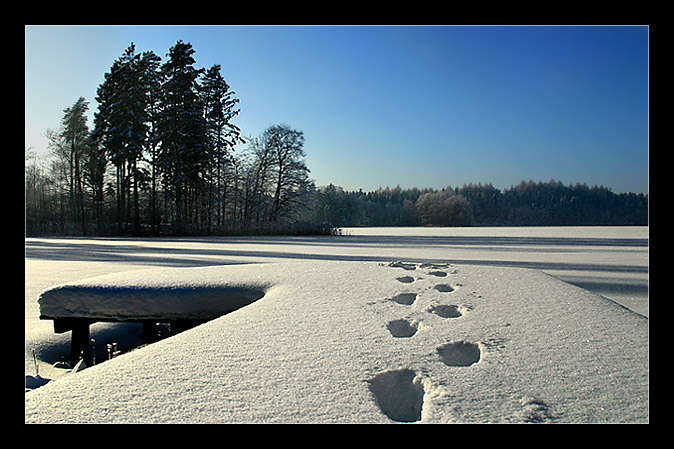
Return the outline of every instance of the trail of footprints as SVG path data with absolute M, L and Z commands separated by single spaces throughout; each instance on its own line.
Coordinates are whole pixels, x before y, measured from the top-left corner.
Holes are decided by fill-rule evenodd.
M 415 422 L 420 420 L 425 392 L 421 380 L 412 369 L 399 369 L 383 371 L 369 380 L 369 387 L 381 411 L 392 420 L 402 422 Z M 460 340 L 447 342 L 437 347 L 436 350 L 440 361 L 449 367 L 467 367 L 479 362 L 481 355 L 480 344 Z M 395 279 L 402 284 L 410 285 L 427 277 L 432 278 L 445 278 L 450 274 L 455 274 L 456 270 L 448 271 L 452 265 L 424 263 L 419 265 L 401 262 L 392 262 L 386 265 L 392 268 L 398 268 L 411 272 L 421 268 L 422 276 L 403 275 Z M 419 330 L 421 325 L 418 321 L 402 318 L 387 322 L 386 327 L 393 338 L 412 338 Z M 450 304 L 436 304 L 425 311 L 449 320 L 460 318 L 470 310 L 469 306 Z M 412 306 L 418 298 L 418 293 L 406 292 L 392 296 L 389 300 L 405 306 Z M 442 282 L 431 287 L 438 293 L 448 294 L 453 292 L 462 285 Z
M 416 332 L 418 324 L 402 319 L 390 321 L 387 326 L 393 337 L 400 338 L 407 338 L 413 336 Z M 458 318 L 464 315 L 470 308 L 462 305 L 444 304 L 430 306 L 427 312 L 437 315 L 443 318 Z M 441 278 L 447 277 L 448 272 L 443 270 L 450 268 L 449 264 L 434 264 L 426 263 L 418 266 L 423 270 L 427 269 L 431 270 L 424 273 L 429 276 Z M 405 293 L 400 293 L 388 299 L 399 304 L 409 306 L 413 305 L 419 295 L 416 293 L 407 292 Z M 439 293 L 452 293 L 460 284 L 451 285 L 450 283 L 438 283 L 431 288 Z M 408 263 L 398 262 L 391 262 L 387 266 L 395 268 L 401 268 L 408 271 L 416 270 L 417 265 Z M 395 278 L 397 281 L 403 284 L 411 284 L 418 280 L 424 279 L 424 276 L 415 277 L 408 275 Z M 450 273 L 455 274 L 457 270 L 454 270 Z M 405 328 L 405 332 L 400 330 Z

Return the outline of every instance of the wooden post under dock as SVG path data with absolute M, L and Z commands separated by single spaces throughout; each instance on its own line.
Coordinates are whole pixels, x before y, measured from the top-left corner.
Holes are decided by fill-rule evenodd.
M 91 323 L 89 319 L 73 318 L 71 319 L 54 319 L 54 331 L 57 333 L 63 333 L 68 331 L 72 331 L 71 340 L 70 361 L 73 368 L 81 358 L 87 366 L 92 366 L 92 355 L 90 347 L 89 327 Z
M 87 366 L 92 366 L 93 362 L 93 355 L 91 351 L 90 340 L 90 325 L 96 322 L 101 321 L 120 322 L 112 320 L 88 318 L 54 318 L 53 320 L 55 333 L 62 333 L 72 331 L 71 338 L 70 362 L 73 367 L 82 359 Z M 166 322 L 170 323 L 170 330 L 173 335 L 184 331 L 203 323 L 208 320 L 181 319 L 177 320 L 173 319 L 162 320 L 161 318 L 152 320 L 128 320 L 143 323 L 142 335 L 145 340 L 152 342 L 158 340 L 157 329 L 158 322 Z M 45 317 L 41 319 L 49 319 Z

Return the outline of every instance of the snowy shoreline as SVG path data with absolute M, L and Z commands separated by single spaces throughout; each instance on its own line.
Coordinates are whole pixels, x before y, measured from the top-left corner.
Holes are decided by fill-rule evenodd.
M 286 261 L 273 258 L 268 263 L 171 269 L 219 282 L 226 278 L 243 284 L 263 281 L 274 286 L 264 297 L 243 308 L 185 332 L 44 385 L 26 394 L 26 422 L 573 422 L 648 422 L 648 319 L 612 301 L 534 269 L 442 263 L 431 264 L 305 260 Z M 47 336 L 51 322 L 30 322 L 36 311 L 35 296 L 28 295 L 53 285 L 36 285 L 30 290 L 27 268 L 26 309 L 26 347 L 36 346 L 42 356 L 64 343 L 68 336 Z M 84 279 L 102 273 L 112 282 L 128 280 L 132 266 L 94 261 L 48 263 L 42 266 L 67 270 L 59 274 L 64 281 Z M 417 256 L 412 259 L 439 259 L 433 248 L 404 249 Z M 385 258 L 387 249 L 381 247 L 375 255 Z M 167 268 L 155 268 L 154 273 L 167 273 Z M 58 343 L 39 343 L 42 337 Z M 320 239 L 310 251 L 320 249 Z

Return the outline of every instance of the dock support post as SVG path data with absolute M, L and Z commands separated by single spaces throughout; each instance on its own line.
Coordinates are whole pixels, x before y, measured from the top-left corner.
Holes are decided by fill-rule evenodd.
M 61 333 L 71 331 L 71 340 L 70 357 L 71 367 L 74 367 L 82 357 L 87 366 L 92 366 L 92 356 L 90 348 L 90 337 L 89 327 L 92 321 L 88 319 L 78 318 L 54 318 L 54 332 Z
M 87 366 L 91 366 L 92 364 L 91 354 L 89 342 L 89 323 L 84 320 L 80 322 L 75 322 L 72 324 L 71 347 L 71 366 L 75 366 L 78 362 L 81 357 Z
M 148 341 L 154 341 L 158 340 L 157 322 L 154 320 L 143 320 L 142 323 L 142 338 Z

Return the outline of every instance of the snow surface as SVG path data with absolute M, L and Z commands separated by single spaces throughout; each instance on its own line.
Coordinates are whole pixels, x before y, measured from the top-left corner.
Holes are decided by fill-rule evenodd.
M 589 237 L 586 231 L 573 243 L 556 236 L 546 237 L 519 230 L 501 230 L 492 254 L 487 236 L 425 234 L 421 229 L 409 240 L 393 231 L 333 239 L 289 239 L 284 247 L 280 239 L 190 240 L 122 240 L 28 239 L 26 255 L 26 387 L 39 387 L 25 394 L 25 422 L 130 422 L 134 423 L 267 422 L 425 422 L 649 422 L 648 318 L 602 296 L 560 280 L 536 268 L 567 268 L 613 274 L 606 266 L 628 273 L 642 273 L 644 247 L 618 230 Z M 72 374 L 50 366 L 58 353 L 67 353 L 69 334 L 53 334 L 50 321 L 39 321 L 38 292 L 63 282 L 92 294 L 115 290 L 114 304 L 97 297 L 94 313 L 123 309 L 139 311 L 136 292 L 164 295 L 155 307 L 165 304 L 190 286 L 201 293 L 190 301 L 192 310 L 226 300 L 233 287 L 264 293 L 263 297 L 240 309 L 192 329 Z M 131 324 L 92 324 L 92 335 L 99 342 L 123 336 Z M 52 293 L 51 308 L 71 309 L 72 297 Z M 507 247 L 512 254 L 518 244 L 528 248 L 496 265 Z M 31 351 L 36 350 L 41 377 L 35 375 Z M 394 264 L 384 258 L 401 253 L 409 256 Z M 231 262 L 266 262 L 242 265 L 222 265 L 224 258 Z M 532 264 L 533 268 L 518 268 L 512 262 Z M 204 258 L 221 265 L 203 267 Z M 65 286 L 50 291 L 65 293 Z M 465 259 L 461 264 L 446 260 Z M 174 264 L 192 268 L 165 267 Z
M 231 278 L 225 270 L 216 275 L 208 270 L 193 270 L 175 268 L 159 270 L 141 270 L 91 278 L 50 288 L 42 292 L 38 298 L 41 318 L 91 318 L 101 320 L 111 319 L 116 321 L 162 319 L 210 320 L 243 307 L 261 298 L 270 286 L 269 281 L 259 277 L 249 280 Z

